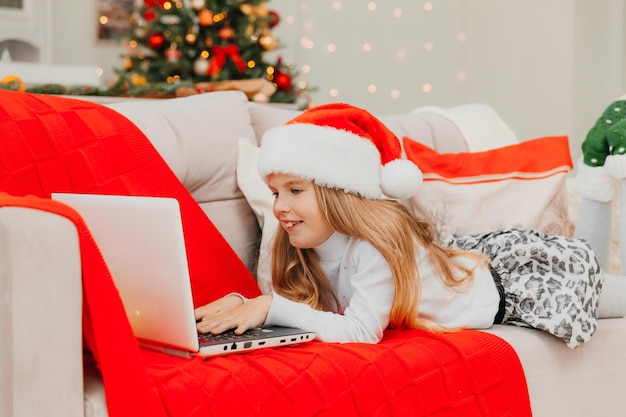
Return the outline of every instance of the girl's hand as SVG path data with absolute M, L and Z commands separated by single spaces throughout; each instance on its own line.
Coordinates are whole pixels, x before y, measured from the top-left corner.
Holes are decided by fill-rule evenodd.
M 200 333 L 207 333 L 218 334 L 234 328 L 235 334 L 241 334 L 247 330 L 263 324 L 267 317 L 271 305 L 272 299 L 272 295 L 261 295 L 243 304 L 240 297 L 234 296 L 240 301 L 236 304 L 230 300 L 222 302 L 223 298 L 200 308 L 196 310 L 196 318 L 202 320 L 197 323 L 197 328 Z M 219 303 L 218 308 L 214 308 L 216 303 Z M 233 296 L 228 296 L 224 298 L 229 298 Z M 200 315 L 197 313 L 201 310 Z
M 196 321 L 208 319 L 212 316 L 229 311 L 243 304 L 243 299 L 239 296 L 235 294 L 230 294 L 210 303 L 196 309 L 195 310 L 195 317 Z

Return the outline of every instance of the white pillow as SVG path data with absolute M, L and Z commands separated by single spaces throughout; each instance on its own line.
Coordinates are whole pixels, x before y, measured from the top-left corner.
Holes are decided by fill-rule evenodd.
M 470 103 L 448 108 L 441 108 L 434 106 L 425 106 L 414 109 L 410 114 L 426 116 L 430 114 L 434 114 L 442 116 L 454 123 L 461 133 L 466 142 L 469 152 L 478 152 L 519 143 L 519 141 L 515 134 L 506 123 L 496 112 L 491 106 L 481 103 Z
M 246 138 L 240 138 L 238 145 L 239 150 L 237 164 L 237 183 L 256 216 L 262 232 L 256 276 L 258 285 L 264 294 L 272 292 L 271 267 L 271 248 L 273 239 L 278 226 L 278 222 L 274 215 L 272 210 L 274 198 L 270 190 L 261 178 L 258 172 L 257 167 L 259 148 Z

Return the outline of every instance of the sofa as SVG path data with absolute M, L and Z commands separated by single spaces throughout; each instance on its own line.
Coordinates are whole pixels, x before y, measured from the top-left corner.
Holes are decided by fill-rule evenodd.
M 296 116 L 299 109 L 251 102 L 240 92 L 217 92 L 166 100 L 131 100 L 98 104 L 85 97 L 59 97 L 0 91 L 0 194 L 0 285 L 2 289 L 0 336 L 0 408 L 2 416 L 108 416 L 134 415 L 211 416 L 227 410 L 232 415 L 305 416 L 365 415 L 388 416 L 623 416 L 622 396 L 626 381 L 626 319 L 620 315 L 600 319 L 592 340 L 575 350 L 543 331 L 502 325 L 483 330 L 462 330 L 442 335 L 390 329 L 379 345 L 308 343 L 300 346 L 224 356 L 210 360 L 173 358 L 137 347 L 111 279 L 106 280 L 106 266 L 98 264 L 97 249 L 77 214 L 50 200 L 51 191 L 169 195 L 180 199 L 185 223 L 202 226 L 187 243 L 194 259 L 206 259 L 217 267 L 195 281 L 194 299 L 198 305 L 241 287 L 252 295 L 268 290 L 265 257 L 272 226 L 265 189 L 254 175 L 254 150 L 266 130 Z M 520 141 L 490 106 L 476 103 L 452 108 L 421 107 L 405 114 L 379 116 L 404 143 L 407 158 L 430 152 L 430 163 L 423 159 L 425 195 L 405 202 L 421 214 L 443 213 L 435 200 L 446 192 L 461 196 L 461 208 L 478 203 L 478 211 L 488 211 L 481 199 L 517 192 L 509 206 L 529 205 L 519 216 L 496 205 L 500 219 L 488 227 L 512 226 L 534 227 L 571 235 L 565 185 L 571 162 L 565 154 L 554 169 L 533 173 L 535 191 L 528 191 L 529 175 L 519 182 L 519 172 L 479 181 L 462 166 L 468 158 L 533 159 L 532 146 L 546 146 L 547 141 Z M 436 162 L 461 163 L 453 170 L 459 181 L 441 181 L 443 170 Z M 210 235 L 209 252 L 219 245 L 220 256 L 189 247 Z M 441 226 L 454 223 L 453 210 L 447 205 Z M 487 227 L 472 214 L 473 228 Z M 98 182 L 103 171 L 116 181 Z M 549 140 L 563 149 L 563 137 Z M 113 342 L 102 341 L 103 335 L 114 336 Z M 148 168 L 165 172 L 152 176 Z M 469 231 L 467 222 L 457 230 Z

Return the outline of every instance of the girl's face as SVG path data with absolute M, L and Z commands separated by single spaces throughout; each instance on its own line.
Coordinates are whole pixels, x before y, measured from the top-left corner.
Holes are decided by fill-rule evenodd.
M 302 249 L 314 248 L 324 242 L 332 235 L 333 230 L 324 218 L 319 208 L 313 183 L 294 176 L 282 174 L 271 174 L 268 178 L 269 187 L 274 196 L 273 212 L 283 228 L 287 231 L 292 246 Z

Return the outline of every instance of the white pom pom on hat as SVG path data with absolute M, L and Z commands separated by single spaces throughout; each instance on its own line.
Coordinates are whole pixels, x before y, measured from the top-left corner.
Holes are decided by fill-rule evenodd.
M 400 199 L 409 198 L 415 194 L 422 182 L 422 173 L 413 162 L 403 159 L 400 141 L 382 122 L 365 110 L 342 103 L 334 103 L 315 107 L 305 111 L 285 124 L 268 130 L 263 136 L 260 148 L 258 167 L 260 175 L 266 182 L 268 175 L 275 173 L 289 174 L 313 181 L 321 186 L 336 188 L 371 199 L 377 199 L 385 197 Z

